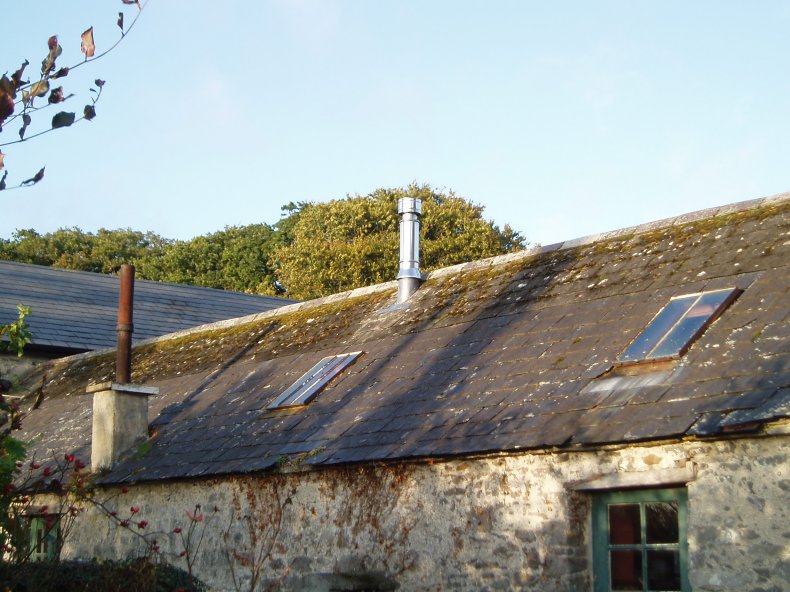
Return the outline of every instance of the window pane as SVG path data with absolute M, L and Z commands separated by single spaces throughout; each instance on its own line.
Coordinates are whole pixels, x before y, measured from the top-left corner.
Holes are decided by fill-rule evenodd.
M 733 291 L 731 290 L 724 290 L 703 294 L 686 315 L 681 322 L 677 324 L 667 337 L 647 358 L 653 359 L 679 355 L 682 349 L 689 343 L 716 312 L 721 305 Z
M 609 528 L 610 544 L 640 544 L 641 540 L 640 531 L 640 508 L 639 504 L 625 504 L 621 505 L 609 505 Z
M 665 591 L 681 591 L 680 576 L 680 560 L 678 551 L 664 550 L 649 550 L 647 553 L 647 569 L 648 587 L 650 590 Z
M 649 544 L 660 544 L 677 543 L 679 539 L 678 518 L 678 509 L 676 501 L 666 503 L 648 503 L 645 508 L 646 528 L 646 542 Z
M 647 359 L 656 359 L 666 357 L 677 356 L 684 347 L 706 323 L 708 317 L 702 316 L 695 317 L 687 317 L 682 320 L 656 349 L 647 356 Z
M 643 360 L 661 339 L 683 315 L 694 302 L 698 296 L 690 296 L 671 300 L 639 336 L 619 358 L 620 362 Z
M 363 352 L 359 351 L 324 358 L 295 382 L 272 402 L 266 408 L 273 409 L 306 404 L 333 378 L 358 357 Z
M 613 550 L 611 553 L 611 590 L 643 590 L 642 581 L 642 555 L 641 551 L 635 550 Z

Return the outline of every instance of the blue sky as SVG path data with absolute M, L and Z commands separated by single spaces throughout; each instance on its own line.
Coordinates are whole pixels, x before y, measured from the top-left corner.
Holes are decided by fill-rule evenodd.
M 487 2 L 478 1 L 268 0 L 255 1 L 150 0 L 133 32 L 113 53 L 63 80 L 66 91 L 79 94 L 64 107 L 81 112 L 94 77 L 107 80 L 95 121 L 3 149 L 10 180 L 20 181 L 46 165 L 46 179 L 34 188 L 0 193 L 0 237 L 8 238 L 19 227 L 44 232 L 71 225 L 87 229 L 129 227 L 184 239 L 232 225 L 277 221 L 281 205 L 291 201 L 320 201 L 418 182 L 453 191 L 485 207 L 485 217 L 518 229 L 531 241 L 546 244 L 708 207 L 790 191 L 790 34 L 790 3 L 709 1 Z M 79 62 L 79 33 L 93 24 L 99 52 L 117 38 L 116 13 L 123 8 L 128 24 L 136 8 L 124 8 L 119 0 L 43 0 L 8 3 L 0 23 L 1 71 L 13 72 L 24 57 L 36 66 L 45 55 L 47 37 L 57 32 L 64 49 L 61 65 Z M 0 135 L 1 143 L 16 138 L 16 124 Z

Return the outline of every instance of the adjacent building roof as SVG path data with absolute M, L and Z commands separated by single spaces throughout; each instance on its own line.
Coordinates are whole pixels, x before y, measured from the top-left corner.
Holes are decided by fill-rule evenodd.
M 114 276 L 5 261 L 0 261 L 0 324 L 16 320 L 18 303 L 31 307 L 31 314 L 27 319 L 33 338 L 32 345 L 76 352 L 115 347 L 119 283 L 118 277 Z M 247 294 L 192 286 L 136 280 L 134 302 L 134 340 L 139 341 L 203 324 L 269 310 L 295 301 L 275 297 Z
M 151 445 L 145 455 L 127 459 L 104 478 L 111 483 L 197 477 L 264 470 L 288 461 L 313 466 L 543 449 L 553 450 L 684 437 L 717 437 L 730 432 L 759 430 L 764 423 L 790 415 L 790 193 L 432 272 L 407 303 L 396 306 L 393 282 L 156 339 L 134 348 L 134 382 L 159 386 L 161 394 L 150 399 Z M 85 354 L 50 365 L 31 377 L 28 385 L 41 406 L 25 418 L 23 437 L 34 440 L 38 458 L 68 450 L 89 457 L 91 398 L 83 394 L 88 383 L 112 379 L 113 356 Z M 615 361 L 673 296 L 737 287 L 739 295 L 680 358 L 621 367 Z M 326 356 L 359 351 L 363 354 L 332 379 L 308 405 L 278 409 L 266 408 Z

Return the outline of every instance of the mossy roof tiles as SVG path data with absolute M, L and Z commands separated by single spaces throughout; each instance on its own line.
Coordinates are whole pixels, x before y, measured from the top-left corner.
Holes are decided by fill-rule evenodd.
M 124 461 L 104 479 L 111 482 L 183 478 L 270 469 L 286 461 L 315 465 L 478 454 L 539 448 L 583 446 L 728 433 L 787 415 L 790 378 L 790 273 L 790 195 L 783 195 L 545 248 L 449 268 L 432 273 L 406 305 L 396 307 L 394 282 L 159 338 L 135 347 L 133 381 L 158 386 L 161 394 L 151 397 L 149 415 L 154 435 L 146 456 Z M 84 394 L 87 383 L 110 380 L 114 358 L 84 354 L 42 367 L 27 382 L 32 394 L 43 393 L 43 404 L 24 419 L 25 437 L 33 439 L 38 458 L 68 450 L 89 455 L 91 397 Z M 731 286 L 745 290 L 678 362 L 639 368 L 626 377 L 612 371 L 615 358 L 673 295 Z M 322 357 L 357 350 L 365 352 L 306 407 L 267 412 L 266 406 Z

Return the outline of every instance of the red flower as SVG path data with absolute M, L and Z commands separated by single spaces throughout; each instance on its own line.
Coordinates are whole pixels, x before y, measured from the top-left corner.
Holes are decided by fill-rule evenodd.
M 153 544 L 152 549 L 154 552 L 158 552 L 160 551 L 160 547 L 158 545 L 154 545 Z
M 126 494 L 129 491 L 127 487 L 122 487 L 120 491 L 121 491 L 122 494 Z
M 46 477 L 50 476 L 52 473 L 50 467 L 45 467 L 43 471 L 43 476 Z
M 110 516 L 114 516 L 113 517 L 117 516 L 117 511 L 111 511 L 110 514 Z
M 143 520 L 138 523 L 138 528 L 141 529 L 145 529 L 145 528 L 148 524 L 149 523 L 145 520 Z
M 134 514 L 135 514 L 139 512 L 139 508 L 134 506 L 133 505 L 130 509 L 131 513 Z
M 129 526 L 129 522 L 128 520 L 124 520 L 120 522 L 120 526 L 125 527 L 125 528 Z
M 182 531 L 183 530 L 179 527 L 175 527 L 177 528 L 174 528 L 173 533 L 180 534 Z
M 75 456 L 71 454 L 66 454 L 65 453 L 64 458 L 67 463 L 73 463 L 75 460 Z
M 34 462 L 35 461 L 31 461 L 29 465 L 31 469 L 36 469 L 40 468 L 40 466 L 39 464 Z
M 184 557 L 186 554 L 186 550 L 180 552 L 179 557 Z
M 75 468 L 78 470 L 80 470 L 86 467 L 86 465 L 81 461 L 77 459 L 76 461 L 75 459 Z
M 198 514 L 193 514 L 192 512 L 188 511 L 187 510 L 186 514 L 190 520 L 194 521 L 195 522 L 202 522 L 204 518 L 204 516 L 202 513 Z

